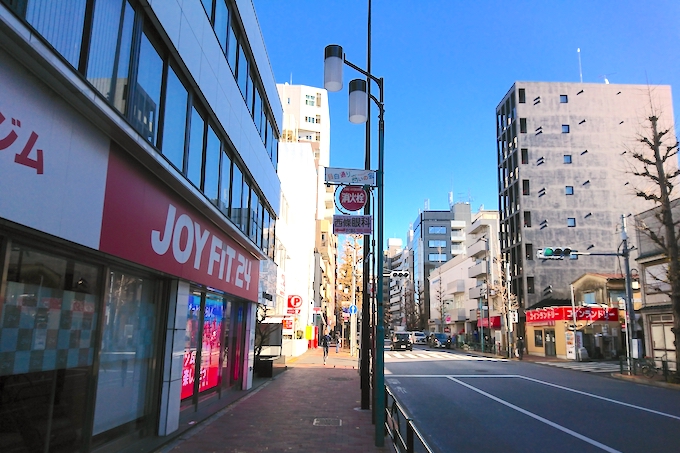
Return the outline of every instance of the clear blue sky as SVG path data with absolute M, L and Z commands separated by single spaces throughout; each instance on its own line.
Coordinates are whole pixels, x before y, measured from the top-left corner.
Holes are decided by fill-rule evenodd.
M 680 0 L 517 1 L 373 0 L 372 41 L 372 74 L 385 78 L 385 237 L 406 238 L 406 232 L 428 198 L 431 209 L 448 209 L 448 193 L 453 191 L 455 201 L 470 201 L 474 213 L 482 206 L 497 210 L 495 107 L 515 81 L 579 81 L 578 47 L 581 51 L 583 82 L 602 83 L 605 75 L 611 83 L 671 85 L 675 93 L 674 106 L 676 118 L 680 111 Z M 342 44 L 348 60 L 365 69 L 367 60 L 367 0 L 253 0 L 276 81 L 315 86 L 323 86 L 323 51 L 327 44 Z M 339 93 L 329 93 L 331 118 L 331 167 L 364 168 L 364 127 L 349 123 L 347 83 L 360 75 L 347 66 L 344 73 L 345 88 Z M 373 130 L 377 130 L 377 112 Z

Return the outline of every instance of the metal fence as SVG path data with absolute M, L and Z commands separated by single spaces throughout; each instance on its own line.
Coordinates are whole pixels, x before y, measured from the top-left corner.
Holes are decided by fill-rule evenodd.
M 435 453 L 424 440 L 422 435 L 415 426 L 412 418 L 408 416 L 406 412 L 389 388 L 385 385 L 385 425 L 387 432 L 391 438 L 394 446 L 397 453 Z

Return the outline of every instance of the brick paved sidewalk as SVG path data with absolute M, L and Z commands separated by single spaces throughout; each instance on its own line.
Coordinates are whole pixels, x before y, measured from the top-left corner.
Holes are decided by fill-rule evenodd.
M 361 411 L 360 406 L 361 390 L 356 357 L 351 357 L 347 350 L 337 353 L 331 348 L 327 364 L 323 365 L 322 351 L 319 347 L 287 362 L 288 369 L 236 402 L 185 433 L 176 440 L 165 446 L 160 452 L 186 453 L 219 452 L 240 453 L 263 452 L 385 452 L 394 451 L 390 438 L 385 437 L 385 447 L 375 447 L 375 427 L 371 422 L 371 411 Z

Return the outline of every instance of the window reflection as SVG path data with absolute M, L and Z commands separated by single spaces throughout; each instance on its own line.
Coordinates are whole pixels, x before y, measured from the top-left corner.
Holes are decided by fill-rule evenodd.
M 205 170 L 204 193 L 213 204 L 217 205 L 218 201 L 219 189 L 218 184 L 220 165 L 220 149 L 221 145 L 220 141 L 212 127 L 208 127 L 208 133 L 205 157 Z
M 187 163 L 187 177 L 197 188 L 201 188 L 201 177 L 203 162 L 203 148 L 204 128 L 205 124 L 203 119 L 196 109 L 192 107 L 190 132 L 189 139 L 189 145 Z
M 229 208 L 231 185 L 231 160 L 225 150 L 222 154 L 220 185 L 220 198 L 219 207 L 221 211 L 225 216 L 229 217 Z
M 55 2 L 51 0 L 31 0 L 26 7 L 26 20 L 74 67 L 78 66 L 84 21 L 86 0 L 72 0 Z
M 232 222 L 237 226 L 242 227 L 241 215 L 243 193 L 243 179 L 242 174 L 237 165 L 233 165 L 233 169 L 231 205 L 230 213 Z
M 156 309 L 153 298 L 153 282 L 134 275 L 114 271 L 109 273 L 109 278 L 102 336 L 93 434 L 98 434 L 130 422 L 139 421 L 151 414 L 148 401 L 155 344 Z
M 143 32 L 140 47 L 140 54 L 137 78 L 137 83 L 131 103 L 131 121 L 135 127 L 152 145 L 156 145 L 157 133 L 157 117 L 160 100 L 163 66 L 163 61 L 145 33 Z
M 123 114 L 125 106 L 125 88 L 128 82 L 128 72 L 133 29 L 134 11 L 127 1 L 122 3 L 118 0 L 98 0 L 95 5 L 90 51 L 87 73 L 87 77 L 97 90 Z
M 173 70 L 170 66 L 168 70 L 164 116 L 164 121 L 162 147 L 162 152 L 166 157 L 180 172 L 183 171 L 184 153 L 186 122 L 187 112 L 188 94 L 186 89 Z

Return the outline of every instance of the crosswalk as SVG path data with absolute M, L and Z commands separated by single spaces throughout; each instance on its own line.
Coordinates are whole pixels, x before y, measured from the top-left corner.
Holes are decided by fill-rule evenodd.
M 578 371 L 597 373 L 611 373 L 620 371 L 620 366 L 618 363 L 608 362 L 554 362 L 547 361 L 543 362 L 535 362 L 535 363 L 557 367 L 565 369 L 570 369 Z
M 439 352 L 419 351 L 407 352 L 385 351 L 384 356 L 386 362 L 408 361 L 412 360 L 427 361 L 439 361 L 443 360 L 456 361 L 477 361 L 500 362 L 508 361 L 506 359 L 489 357 L 481 357 L 462 354 Z

